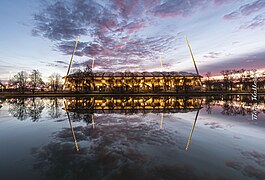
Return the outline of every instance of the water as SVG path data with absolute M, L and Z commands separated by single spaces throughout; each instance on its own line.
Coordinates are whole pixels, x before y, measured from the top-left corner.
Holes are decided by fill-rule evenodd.
M 261 101 L 257 104 L 258 114 L 258 120 L 252 120 L 253 106 L 251 97 L 234 96 L 230 97 L 205 97 L 201 98 L 173 97 L 114 97 L 70 98 L 38 98 L 16 99 L 0 99 L 0 176 L 0 180 L 11 179 L 265 179 L 265 118 L 264 97 L 260 97 Z

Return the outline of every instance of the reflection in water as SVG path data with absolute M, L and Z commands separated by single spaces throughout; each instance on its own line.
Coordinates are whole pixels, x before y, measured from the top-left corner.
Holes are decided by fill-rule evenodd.
M 66 99 L 65 109 L 69 111 L 81 112 L 111 113 L 115 112 L 116 113 L 150 113 L 148 112 L 157 113 L 166 112 L 170 113 L 179 112 L 184 112 L 195 109 L 201 108 L 199 98 L 178 97 L 170 96 L 142 96 L 144 97 L 138 96 L 129 97 L 125 96 L 119 97 L 120 96 L 114 97 L 101 97 L 88 97 L 72 98 Z
M 192 135 L 195 128 L 195 127 L 199 113 L 200 110 L 198 110 L 196 114 L 194 122 L 192 126 L 192 128 L 190 132 L 190 133 L 186 147 L 186 151 L 188 151 L 189 145 L 191 141 Z
M 36 179 L 172 179 L 248 179 L 252 178 L 265 179 L 265 155 L 261 152 L 264 148 L 264 127 L 253 126 L 249 123 L 233 123 L 236 119 L 233 113 L 223 116 L 222 111 L 228 106 L 248 108 L 252 103 L 250 98 L 236 96 L 224 97 L 205 97 L 201 98 L 183 97 L 153 97 L 149 96 L 139 97 L 84 97 L 59 99 L 55 98 L 45 99 L 38 98 L 22 99 L 7 99 L 0 111 L 0 115 L 5 110 L 22 121 L 27 118 L 36 119 L 42 119 L 36 123 L 26 123 L 28 127 L 17 126 L 24 136 L 16 136 L 20 133 L 13 130 L 15 146 L 3 142 L 9 150 L 0 147 L 0 153 L 8 153 L 8 158 L 4 159 L 0 165 L 1 172 L 0 177 L 4 173 L 8 177 L 5 170 L 8 169 L 12 172 L 24 166 L 25 158 L 30 159 L 28 166 L 33 167 L 34 172 L 42 173 Z M 15 159 L 17 152 L 8 152 L 18 146 L 16 141 L 24 142 L 20 148 L 22 153 L 30 150 L 33 160 L 28 158 L 28 154 L 24 154 Z M 3 127 L 10 127 L 9 122 L 3 120 L 0 129 L 0 139 L 4 142 L 5 137 L 12 138 L 9 133 Z M 258 105 L 260 114 L 258 123 L 260 122 L 264 111 L 264 102 L 260 101 Z M 213 124 L 223 128 L 209 128 L 208 124 Z M 54 121 L 44 121 L 49 117 L 57 120 Z M 10 162 L 15 162 L 16 166 L 6 165 Z M 42 130 L 36 133 L 35 126 Z M 239 118 L 246 119 L 247 114 Z M 18 121 L 14 120 L 12 126 Z M 5 116 L 9 120 L 13 118 Z M 25 124 L 19 121 L 19 125 Z
M 3 107 L 2 103 L 3 104 L 5 100 L 4 99 L 0 99 L 0 109 Z
M 190 111 L 194 109 L 198 109 L 193 127 L 187 144 L 186 151 L 188 151 L 188 147 L 190 143 L 192 134 L 194 130 L 195 124 L 197 120 L 198 114 L 200 108 L 202 103 L 199 103 L 199 98 L 187 98 L 168 96 L 170 97 L 158 97 L 154 96 L 148 97 L 141 97 L 135 96 L 137 97 L 94 97 L 88 98 L 84 97 L 80 98 L 73 98 L 65 99 L 64 104 L 65 105 L 64 110 L 66 110 L 73 136 L 74 142 L 75 142 L 76 150 L 79 151 L 78 145 L 76 139 L 74 130 L 71 123 L 70 112 L 73 112 L 75 116 L 78 114 L 92 114 L 92 126 L 94 129 L 94 112 L 115 112 L 117 111 L 122 112 L 137 113 L 141 112 L 145 113 L 150 112 L 162 112 L 160 123 L 160 129 L 164 128 L 163 127 L 164 112 L 177 112 L 180 110 L 184 112 Z M 82 117 L 88 117 L 87 115 Z
M 164 114 L 165 113 L 162 113 L 160 123 L 160 129 L 164 128 L 163 127 Z
M 69 122 L 72 133 L 74 140 L 77 152 L 78 150 L 79 152 L 79 149 L 75 134 L 74 130 L 72 126 L 72 124 L 69 113 L 66 109 L 66 111 Z M 66 104 L 65 101 L 64 104 Z
M 64 108 L 72 113 L 70 115 L 73 122 L 84 120 L 85 122 L 95 124 L 92 115 L 95 113 L 123 113 L 127 114 L 144 113 L 162 113 L 160 127 L 162 128 L 163 117 L 165 113 L 188 112 L 194 110 L 200 109 L 202 104 L 207 112 L 211 115 L 213 106 L 222 107 L 221 114 L 233 116 L 238 115 L 251 115 L 253 108 L 253 102 L 250 96 L 242 96 L 235 95 L 231 96 L 223 96 L 217 97 L 211 96 L 207 97 L 203 97 L 203 101 L 200 105 L 200 98 L 186 97 L 162 96 L 139 96 L 129 97 L 125 96 L 119 97 L 91 97 L 69 98 L 65 98 L 66 104 Z M 48 115 L 53 119 L 60 118 L 63 114 L 62 110 L 63 102 L 58 98 L 50 98 L 45 101 L 40 98 L 20 98 L 16 99 L 4 99 L 0 100 L 0 109 L 5 100 L 9 105 L 9 113 L 20 120 L 24 120 L 30 117 L 33 121 L 37 121 L 41 116 L 41 114 L 46 105 L 48 109 Z M 259 113 L 265 113 L 265 106 L 264 102 L 265 96 L 259 96 L 257 109 Z
M 94 115 L 93 113 L 92 115 L 92 124 L 93 130 L 95 128 Z
M 93 129 L 88 126 L 78 126 L 74 128 L 77 142 L 83 147 L 76 152 L 72 142 L 73 137 L 70 128 L 66 128 L 56 133 L 53 141 L 44 146 L 32 149 L 32 154 L 37 160 L 34 166 L 36 170 L 40 170 L 45 174 L 46 178 L 53 179 L 84 179 L 88 177 L 91 179 L 152 179 L 185 178 L 199 178 L 200 176 L 191 171 L 194 167 L 184 164 L 185 165 L 168 164 L 164 162 L 167 155 L 173 153 L 177 149 L 181 150 L 185 145 L 185 137 L 180 136 L 179 132 L 173 132 L 167 129 L 159 130 L 155 128 L 157 124 L 151 119 L 144 122 L 142 117 L 132 117 L 127 120 L 113 116 L 104 116 L 97 116 L 97 128 Z M 173 145 L 174 147 L 172 150 L 167 148 Z M 161 161 L 156 158 L 162 156 Z M 179 141 L 177 144 L 176 139 Z
M 265 164 L 265 154 L 260 152 L 254 151 L 256 150 L 250 151 L 242 151 L 241 149 L 240 154 L 241 159 L 237 159 L 229 160 L 225 161 L 225 165 L 230 168 L 234 169 L 234 170 L 246 175 L 246 176 L 251 177 L 253 177 L 259 180 L 261 180 L 265 179 L 265 170 L 264 172 Z M 246 165 L 244 162 L 246 160 L 252 163 L 250 163 Z M 255 164 L 257 164 L 260 166 L 255 166 Z
M 10 101 L 9 104 L 10 104 L 9 113 L 15 117 L 20 120 L 24 120 L 28 118 L 28 106 L 26 102 L 25 103 L 26 99 L 22 98 L 24 99 L 18 99 Z
M 45 107 L 43 100 L 39 98 L 33 98 L 35 97 L 27 99 L 23 98 L 16 99 L 12 99 L 8 101 L 10 105 L 9 109 L 9 113 L 15 117 L 20 120 L 24 120 L 30 117 L 32 121 L 36 122 L 39 118 L 40 120 L 41 114 L 42 112 Z
M 240 116 L 251 115 L 254 109 L 253 103 L 254 103 L 251 96 L 244 96 L 234 95 L 232 96 L 210 97 L 206 97 L 204 102 L 206 110 L 210 115 L 212 111 L 212 106 L 221 106 L 223 110 L 222 109 L 221 114 L 231 116 L 242 115 Z M 261 112 L 265 113 L 265 106 L 264 101 L 265 97 L 264 95 L 260 95 L 258 99 L 258 104 L 256 108 L 258 114 L 262 113 Z
M 49 113 L 48 113 L 51 118 L 56 119 L 54 118 L 59 118 L 62 114 L 62 104 L 59 100 L 58 102 L 58 98 L 50 98 L 50 102 L 48 103 Z

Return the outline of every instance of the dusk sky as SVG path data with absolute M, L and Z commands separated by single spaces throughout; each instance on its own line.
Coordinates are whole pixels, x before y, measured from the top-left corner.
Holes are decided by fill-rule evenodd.
M 33 69 L 39 69 L 44 78 L 55 72 L 65 75 L 77 36 L 80 36 L 76 54 L 74 58 L 73 68 L 84 68 L 87 64 L 91 64 L 92 57 L 95 56 L 95 71 L 160 71 L 160 57 L 162 57 L 165 71 L 182 71 L 195 72 L 192 62 L 184 37 L 187 34 L 199 71 L 203 76 L 208 70 L 217 75 L 223 69 L 254 69 L 265 70 L 265 0 L 183 0 L 134 0 L 130 1 L 116 0 L 97 1 L 81 0 L 55 1 L 17 0 L 1 0 L 0 10 L 1 14 L 0 19 L 1 24 L 0 33 L 1 40 L 0 49 L 0 80 L 7 80 L 19 71 L 24 70 L 29 72 Z

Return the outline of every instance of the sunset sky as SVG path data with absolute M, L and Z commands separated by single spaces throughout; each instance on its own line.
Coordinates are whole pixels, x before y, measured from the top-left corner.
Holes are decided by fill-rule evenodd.
M 208 70 L 217 75 L 223 69 L 253 69 L 265 69 L 265 0 L 183 0 L 133 0 L 129 1 L 121 0 L 92 1 L 86 0 L 51 1 L 23 0 L 1 0 L 0 10 L 1 14 L 0 19 L 1 24 L 0 31 L 1 42 L 0 47 L 0 80 L 7 80 L 19 71 L 24 70 L 29 72 L 33 69 L 39 69 L 45 78 L 55 71 L 65 76 L 76 37 L 80 36 L 76 54 L 73 64 L 73 68 L 84 68 L 87 64 L 91 64 L 91 58 L 95 56 L 95 71 L 161 71 L 159 56 L 163 57 L 164 71 L 184 71 L 195 72 L 187 46 L 183 36 L 187 35 L 196 60 L 199 71 L 203 76 Z

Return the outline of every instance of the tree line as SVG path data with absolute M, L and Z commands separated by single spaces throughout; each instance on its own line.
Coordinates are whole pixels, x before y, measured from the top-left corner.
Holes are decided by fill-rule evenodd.
M 39 70 L 34 69 L 29 73 L 28 73 L 25 71 L 21 71 L 16 74 L 9 80 L 8 84 L 9 88 L 15 89 L 22 92 L 29 91 L 29 90 L 33 92 L 33 93 L 38 90 L 38 91 L 42 91 L 47 90 L 57 91 L 62 89 L 62 77 L 60 74 L 56 73 L 51 74 L 48 78 L 48 82 L 45 83 L 42 78 L 42 75 Z
M 214 90 L 213 91 L 219 90 L 228 91 L 234 91 L 235 89 L 239 91 L 247 91 L 251 90 L 253 83 L 254 79 L 256 78 L 258 82 L 258 89 L 263 90 L 264 90 L 265 84 L 265 71 L 259 73 L 258 74 L 256 69 L 246 70 L 248 69 L 243 69 L 235 70 L 237 69 L 234 69 L 230 70 L 223 70 L 219 73 L 223 76 L 222 77 L 221 79 L 215 79 L 210 77 L 212 76 L 211 72 L 207 72 L 205 75 L 204 83 L 208 91 Z

